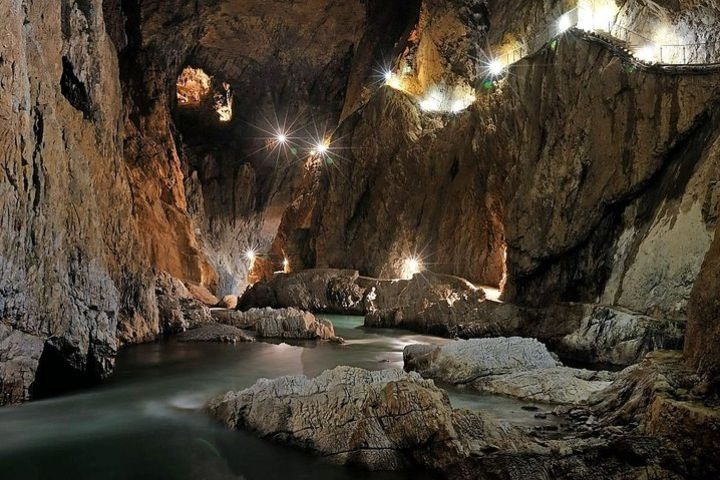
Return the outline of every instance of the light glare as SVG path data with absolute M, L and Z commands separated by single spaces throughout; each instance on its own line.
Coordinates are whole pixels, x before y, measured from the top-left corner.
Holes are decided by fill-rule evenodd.
M 491 75 L 496 76 L 502 74 L 505 68 L 504 64 L 500 61 L 500 60 L 496 59 L 491 61 L 488 65 L 488 71 L 489 71 Z
M 655 45 L 649 44 L 642 47 L 635 52 L 635 57 L 639 60 L 649 63 L 654 63 L 656 59 L 656 53 L 657 49 Z
M 558 29 L 559 33 L 563 33 L 570 29 L 572 26 L 572 22 L 569 16 L 570 15 L 564 14 L 566 15 L 561 16 L 559 20 L 558 21 Z
M 421 273 L 424 269 L 423 263 L 421 259 L 417 257 L 413 256 L 404 259 L 402 267 L 402 278 L 407 280 L 412 279 L 415 274 Z

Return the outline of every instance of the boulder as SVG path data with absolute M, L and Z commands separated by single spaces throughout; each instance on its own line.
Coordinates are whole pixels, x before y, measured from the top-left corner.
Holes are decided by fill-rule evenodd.
M 329 340 L 336 338 L 333 324 L 328 320 L 316 318 L 312 313 L 298 310 L 291 308 L 278 310 L 266 309 L 253 313 L 258 314 L 255 324 L 255 328 L 259 337 L 288 339 Z
M 242 310 L 265 307 L 282 308 L 292 307 L 313 312 L 354 314 L 363 314 L 365 309 L 362 303 L 364 291 L 355 283 L 359 275 L 357 271 L 351 270 L 321 269 L 313 269 L 290 274 L 277 274 L 267 281 L 261 281 L 249 287 L 239 300 L 238 308 Z
M 258 337 L 309 340 L 330 340 L 342 343 L 342 339 L 335 336 L 333 323 L 328 320 L 318 318 L 311 313 L 293 308 L 278 308 L 254 308 L 244 312 L 233 310 L 212 309 L 211 313 L 216 322 L 240 328 L 256 330 Z
M 209 323 L 181 333 L 177 336 L 178 341 L 183 342 L 211 342 L 228 343 L 251 342 L 256 341 L 253 337 L 241 329 L 228 325 Z
M 481 377 L 509 374 L 515 372 L 543 368 L 550 368 L 562 365 L 550 353 L 543 344 L 534 339 L 516 337 L 458 340 L 442 346 L 420 345 L 409 345 L 402 351 L 406 370 L 417 370 L 425 376 L 454 384 L 467 384 Z
M 420 372 L 424 377 L 455 385 L 467 386 L 476 390 L 512 396 L 533 401 L 562 404 L 583 404 L 594 394 L 608 387 L 614 378 L 614 374 L 564 367 L 547 349 L 543 344 L 533 339 L 512 337 L 453 341 L 443 346 L 421 345 L 406 346 L 403 353 L 405 369 Z
M 306 376 L 286 376 L 274 380 L 262 379 L 249 388 L 238 392 L 230 392 L 211 401 L 208 407 L 211 414 L 230 428 L 250 430 L 263 437 L 309 450 L 335 463 L 356 465 L 372 470 L 396 470 L 414 464 L 434 468 L 441 468 L 469 454 L 470 450 L 511 448 L 512 428 L 503 428 L 490 418 L 465 411 L 453 411 L 446 393 L 415 373 L 408 374 L 397 370 L 370 371 L 349 367 L 337 367 L 309 380 Z M 474 442 L 468 442 L 457 432 L 473 432 Z

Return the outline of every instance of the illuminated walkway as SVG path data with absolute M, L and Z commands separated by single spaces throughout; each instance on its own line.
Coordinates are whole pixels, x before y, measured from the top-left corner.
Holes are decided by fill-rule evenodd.
M 693 69 L 720 67 L 720 40 L 703 43 L 682 43 L 671 27 L 659 27 L 651 34 L 643 34 L 627 28 L 620 23 L 618 14 L 608 7 L 596 9 L 580 6 L 563 14 L 555 21 L 541 29 L 534 37 L 524 40 L 520 46 L 500 54 L 489 62 L 487 67 L 491 75 L 500 75 L 506 68 L 520 60 L 542 49 L 568 30 L 575 29 L 591 40 L 595 39 L 611 47 L 635 63 L 645 66 L 656 66 L 664 68 Z

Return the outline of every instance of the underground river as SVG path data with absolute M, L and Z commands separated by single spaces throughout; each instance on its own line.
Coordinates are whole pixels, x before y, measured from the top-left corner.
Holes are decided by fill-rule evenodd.
M 290 345 L 283 343 L 224 344 L 164 342 L 130 347 L 119 352 L 115 377 L 98 388 L 56 398 L 0 409 L 0 479 L 55 479 L 59 470 L 71 479 L 316 479 L 415 479 L 432 478 L 422 473 L 372 473 L 331 465 L 309 454 L 256 438 L 251 434 L 227 430 L 206 416 L 201 408 L 207 400 L 217 394 L 250 386 L 259 378 L 295 374 L 313 375 L 342 364 L 370 369 L 402 368 L 402 348 L 411 343 L 445 343 L 444 339 L 398 330 L 370 330 L 362 328 L 362 317 L 330 316 L 338 335 L 346 339 L 346 345 L 307 342 Z M 451 390 L 450 397 L 454 407 L 483 409 L 508 422 L 530 427 L 547 424 L 553 420 L 535 420 L 534 412 L 522 410 L 523 402 L 502 397 Z

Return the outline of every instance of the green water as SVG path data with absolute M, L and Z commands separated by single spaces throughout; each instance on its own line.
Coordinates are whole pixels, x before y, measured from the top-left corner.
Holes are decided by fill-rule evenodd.
M 338 365 L 350 365 L 370 369 L 402 368 L 402 347 L 412 343 L 444 343 L 448 340 L 396 330 L 368 330 L 361 328 L 362 317 L 327 316 L 336 325 L 336 333 L 347 340 L 345 345 L 304 341 L 295 345 L 262 343 L 230 345 L 220 344 L 184 344 L 171 341 L 126 348 L 118 356 L 116 374 L 111 381 L 97 388 L 53 399 L 0 409 L 0 479 L 247 479 L 388 479 L 416 479 L 431 478 L 418 473 L 373 473 L 330 465 L 307 453 L 261 440 L 243 432 L 228 431 L 207 417 L 201 408 L 208 398 L 228 390 L 248 387 L 261 377 L 271 378 L 289 374 L 315 375 Z M 532 426 L 538 424 L 531 412 L 522 411 L 521 402 L 501 397 L 452 391 L 453 406 L 488 410 L 498 417 L 516 424 Z

